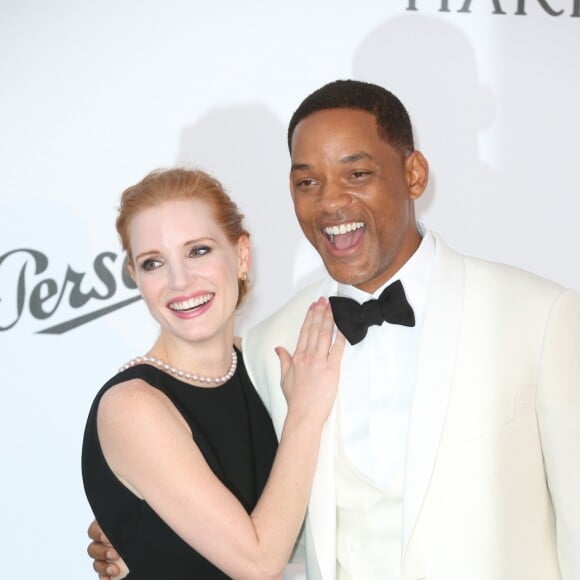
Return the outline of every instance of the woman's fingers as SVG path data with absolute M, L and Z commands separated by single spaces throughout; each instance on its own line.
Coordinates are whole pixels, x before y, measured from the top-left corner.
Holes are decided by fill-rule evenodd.
M 299 335 L 294 354 L 305 351 L 307 347 L 310 332 L 315 309 L 318 302 L 314 302 L 309 308 L 306 314 L 305 319 L 302 325 Z
M 315 354 L 319 354 L 319 350 L 322 330 L 326 311 L 327 311 L 327 302 L 324 298 L 320 298 L 314 305 L 312 310 L 310 323 L 308 327 L 306 346 L 306 351 Z
M 326 300 L 320 327 L 318 342 L 318 346 L 322 353 L 328 355 L 333 341 L 334 327 L 334 321 L 331 308 L 330 307 L 330 303 Z
M 295 351 L 291 356 L 284 347 L 277 347 L 275 350 L 281 365 L 281 375 L 283 379 L 293 366 L 325 368 L 329 363 L 334 364 L 339 363 L 344 349 L 344 337 L 337 331 L 334 346 L 333 339 L 335 326 L 329 302 L 326 298 L 321 297 L 309 307 L 300 331 Z
M 327 355 L 331 344 L 334 326 L 332 314 L 327 298 L 320 298 L 311 305 L 308 311 L 300 333 L 295 352 L 294 354 L 305 353 L 309 353 L 317 355 Z
M 279 359 L 281 368 L 281 376 L 282 380 L 283 380 L 290 367 L 292 363 L 292 358 L 288 351 L 283 347 L 276 347 L 275 351 Z

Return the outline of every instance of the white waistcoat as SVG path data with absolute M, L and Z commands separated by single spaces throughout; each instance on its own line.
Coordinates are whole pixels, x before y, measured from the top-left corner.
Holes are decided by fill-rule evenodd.
M 392 580 L 400 580 L 401 537 L 402 529 L 403 463 L 387 489 L 383 490 L 353 466 L 343 451 L 342 445 L 338 443 L 335 459 L 335 472 L 337 515 L 337 580 L 367 580 L 371 579 Z M 342 441 L 339 434 L 336 441 Z

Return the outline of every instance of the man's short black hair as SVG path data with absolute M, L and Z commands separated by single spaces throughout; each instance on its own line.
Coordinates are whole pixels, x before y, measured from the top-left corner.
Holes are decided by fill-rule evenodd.
M 408 113 L 404 106 L 396 96 L 386 89 L 377 85 L 365 82 L 352 80 L 338 80 L 327 84 L 315 91 L 304 99 L 294 113 L 289 123 L 287 138 L 289 150 L 291 150 L 291 142 L 295 128 L 300 121 L 317 111 L 343 108 L 360 110 L 369 112 L 375 117 L 379 134 L 383 138 L 405 156 L 414 150 L 414 143 L 410 118 Z

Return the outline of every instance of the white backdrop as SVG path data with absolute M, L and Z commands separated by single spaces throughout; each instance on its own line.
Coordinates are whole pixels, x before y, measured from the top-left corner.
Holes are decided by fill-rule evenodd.
M 154 168 L 185 164 L 215 172 L 245 211 L 255 250 L 254 291 L 240 318 L 239 331 L 271 312 L 320 267 L 316 257 L 303 240 L 296 225 L 287 188 L 288 160 L 284 133 L 291 114 L 302 98 L 325 82 L 339 78 L 369 79 L 395 91 L 407 106 L 414 121 L 418 146 L 431 162 L 431 186 L 419 205 L 421 219 L 460 251 L 517 265 L 580 290 L 577 235 L 580 147 L 580 0 L 392 0 L 248 1 L 141 0 L 0 0 L 0 338 L 2 349 L 2 404 L 0 408 L 2 576 L 8 578 L 92 578 L 84 534 L 91 517 L 80 479 L 80 446 L 86 413 L 96 389 L 126 360 L 147 350 L 155 332 L 140 301 L 76 326 L 75 320 L 131 299 L 136 293 L 122 281 L 120 253 L 113 226 L 119 192 Z

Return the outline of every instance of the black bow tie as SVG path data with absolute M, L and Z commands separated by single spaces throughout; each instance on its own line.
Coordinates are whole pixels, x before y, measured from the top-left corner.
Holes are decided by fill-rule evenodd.
M 352 345 L 357 344 L 366 336 L 368 328 L 372 325 L 381 325 L 384 321 L 394 324 L 412 327 L 416 324 L 413 310 L 406 298 L 402 283 L 398 280 L 384 289 L 378 299 L 373 299 L 361 304 L 350 298 L 333 296 L 329 298 L 335 322 L 338 328 Z

